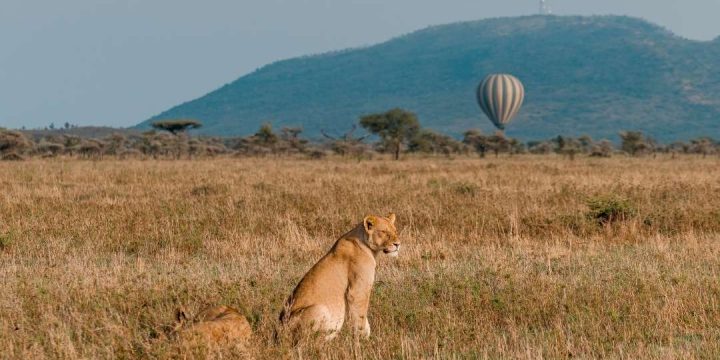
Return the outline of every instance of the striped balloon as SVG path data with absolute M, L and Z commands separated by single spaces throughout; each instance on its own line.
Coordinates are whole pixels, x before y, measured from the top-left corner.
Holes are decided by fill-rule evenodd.
M 524 88 L 521 82 L 514 76 L 507 74 L 494 74 L 486 77 L 480 84 L 477 90 L 477 99 L 480 106 L 483 111 L 498 129 L 504 130 L 505 126 L 515 117 L 523 104 L 524 96 Z

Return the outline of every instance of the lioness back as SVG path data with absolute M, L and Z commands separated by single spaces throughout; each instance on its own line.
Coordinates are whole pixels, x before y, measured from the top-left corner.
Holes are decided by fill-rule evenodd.
M 209 344 L 224 345 L 236 345 L 245 346 L 252 336 L 252 330 L 250 325 L 246 318 L 239 312 L 235 309 L 231 307 L 221 305 L 208 308 L 202 311 L 197 315 L 192 323 L 186 324 L 188 320 L 187 314 L 182 310 L 178 310 L 177 319 L 176 331 L 180 339 L 187 341 L 202 341 Z

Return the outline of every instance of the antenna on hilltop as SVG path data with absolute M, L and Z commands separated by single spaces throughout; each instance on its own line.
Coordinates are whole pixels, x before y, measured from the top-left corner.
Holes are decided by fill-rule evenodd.
M 539 13 L 541 15 L 551 15 L 552 13 L 552 11 L 547 1 L 545 0 L 540 0 Z

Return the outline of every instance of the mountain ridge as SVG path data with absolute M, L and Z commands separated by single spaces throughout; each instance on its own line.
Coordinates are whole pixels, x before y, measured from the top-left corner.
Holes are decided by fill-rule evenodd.
M 526 139 L 542 139 L 560 134 L 571 135 L 587 134 L 600 138 L 612 138 L 621 130 L 642 130 L 661 140 L 679 140 L 720 131 L 720 75 L 711 69 L 720 65 L 720 36 L 712 41 L 695 41 L 682 38 L 666 29 L 641 19 L 615 16 L 526 16 L 514 18 L 498 18 L 431 26 L 378 44 L 277 61 L 262 67 L 201 97 L 176 106 L 138 125 L 145 129 L 153 120 L 176 117 L 195 117 L 206 123 L 200 133 L 218 135 L 243 135 L 253 133 L 262 122 L 269 121 L 278 126 L 303 126 L 309 136 L 317 136 L 321 129 L 340 132 L 348 128 L 362 115 L 399 106 L 417 112 L 424 126 L 454 135 L 472 127 L 494 131 L 475 103 L 474 92 L 478 82 L 488 73 L 503 72 L 513 73 L 524 82 L 527 92 L 526 105 L 507 131 L 508 135 Z

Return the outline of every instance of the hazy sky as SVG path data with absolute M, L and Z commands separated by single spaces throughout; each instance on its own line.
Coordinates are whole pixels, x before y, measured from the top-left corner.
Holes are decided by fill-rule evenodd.
M 56 125 L 68 122 L 83 125 L 97 124 L 128 127 L 181 102 L 198 97 L 267 63 L 284 58 L 376 43 L 431 25 L 491 17 L 535 14 L 540 1 L 531 0 L 151 0 L 0 0 L 0 127 L 43 127 L 54 121 Z M 720 0 L 549 0 L 555 14 L 621 14 L 641 17 L 664 26 L 684 37 L 699 40 L 711 40 L 720 34 Z

